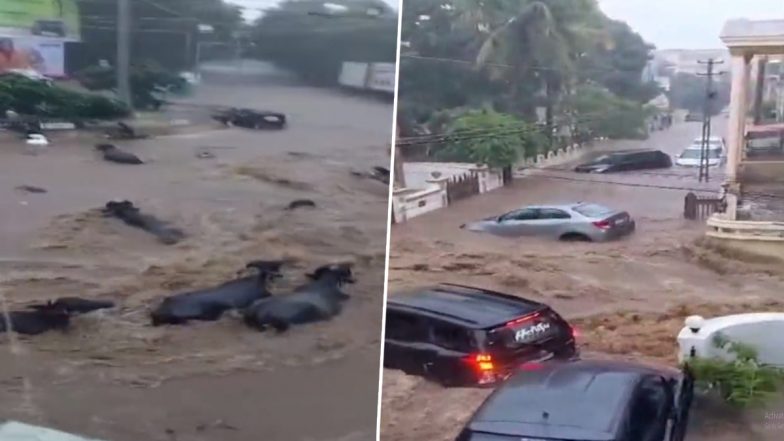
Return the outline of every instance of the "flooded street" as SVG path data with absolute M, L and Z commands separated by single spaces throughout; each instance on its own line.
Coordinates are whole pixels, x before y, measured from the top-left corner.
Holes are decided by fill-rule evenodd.
M 374 435 L 377 393 L 377 385 L 380 315 L 382 308 L 388 186 L 350 173 L 387 165 L 392 104 L 293 84 L 276 77 L 236 78 L 209 74 L 190 99 L 169 111 L 174 115 L 185 116 L 199 124 L 174 135 L 117 144 L 149 163 L 130 167 L 104 162 L 92 148 L 99 138 L 85 133 L 53 135 L 48 150 L 36 156 L 24 155 L 24 144 L 9 134 L 0 134 L 0 275 L 0 290 L 11 310 L 33 302 L 69 296 L 114 300 L 118 308 L 77 318 L 67 333 L 54 332 L 34 337 L 1 338 L 5 353 L 0 371 L 0 401 L 5 417 L 113 441 L 161 440 L 171 441 L 275 439 L 364 441 Z M 148 313 L 165 295 L 211 286 L 233 278 L 246 262 L 256 259 L 292 261 L 272 290 L 276 294 L 304 282 L 305 273 L 322 264 L 352 261 L 357 284 L 345 288 L 352 296 L 341 315 L 329 322 L 293 328 L 284 335 L 252 331 L 233 315 L 216 322 L 157 328 L 150 327 Z M 188 237 L 177 245 L 165 246 L 149 235 L 99 213 L 105 202 L 122 198 L 184 231 Z M 214 126 L 204 105 L 236 105 L 287 113 L 290 128 L 282 131 L 258 131 Z M 313 199 L 316 209 L 284 210 L 293 199 Z M 46 189 L 47 193 L 29 193 L 16 188 L 25 185 Z M 207 150 L 212 158 L 196 157 Z
M 600 175 L 575 174 L 565 170 L 537 170 L 499 190 L 468 199 L 393 228 L 390 261 L 390 296 L 405 288 L 441 282 L 462 283 L 513 293 L 549 304 L 578 326 L 581 350 L 586 357 L 615 357 L 675 364 L 677 347 L 675 337 L 687 315 L 698 313 L 706 316 L 780 306 L 781 268 L 779 262 L 764 262 L 712 247 L 703 242 L 703 223 L 683 219 L 683 198 L 689 191 L 715 193 L 721 182 L 721 171 L 713 172 L 710 183 L 697 183 L 697 170 L 673 168 L 669 170 Z M 600 203 L 629 212 L 637 221 L 637 233 L 624 240 L 607 243 L 564 243 L 533 239 L 507 239 L 460 230 L 460 224 L 504 213 L 528 204 L 570 203 L 579 201 Z M 381 429 L 383 441 L 451 441 L 490 391 L 473 389 L 447 389 L 395 371 L 385 370 Z M 645 147 L 676 154 L 701 133 L 699 123 L 680 123 L 665 131 L 654 133 L 647 142 L 623 141 L 606 143 L 596 149 L 609 150 Z M 741 425 L 728 430 L 724 425 L 707 424 L 697 410 L 688 440 L 717 439 L 716 434 L 748 430 Z M 713 133 L 723 134 L 726 121 L 717 117 Z

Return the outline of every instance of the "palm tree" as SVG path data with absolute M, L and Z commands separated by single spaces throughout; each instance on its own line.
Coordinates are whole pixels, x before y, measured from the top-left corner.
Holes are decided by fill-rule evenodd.
M 553 127 L 554 109 L 564 89 L 570 87 L 575 75 L 575 61 L 589 44 L 593 44 L 602 36 L 601 15 L 595 0 L 460 0 L 459 5 L 466 9 L 460 16 L 465 23 L 473 23 L 478 33 L 483 34 L 484 40 L 475 59 L 478 67 L 488 69 L 493 77 L 505 79 L 510 85 L 510 98 L 515 105 L 531 100 L 521 95 L 525 84 L 533 84 L 545 95 L 546 120 L 548 127 Z M 487 21 L 503 17 L 503 21 L 494 25 Z

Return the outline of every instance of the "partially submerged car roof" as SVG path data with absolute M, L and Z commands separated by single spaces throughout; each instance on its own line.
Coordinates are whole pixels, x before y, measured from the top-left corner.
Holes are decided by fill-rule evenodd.
M 670 368 L 660 368 L 637 363 L 602 360 L 580 360 L 560 363 L 546 363 L 533 370 L 525 370 L 513 376 L 490 396 L 475 414 L 468 426 L 471 431 L 501 434 L 512 436 L 549 439 L 577 439 L 587 441 L 602 441 L 614 438 L 619 431 L 625 408 L 637 384 L 645 375 L 661 375 L 668 379 L 678 375 L 678 371 Z
M 407 310 L 457 324 L 461 326 L 477 329 L 490 328 L 546 308 L 544 304 L 520 297 L 475 287 L 444 283 L 434 286 L 420 288 L 391 296 L 388 300 L 388 305 L 398 309 Z

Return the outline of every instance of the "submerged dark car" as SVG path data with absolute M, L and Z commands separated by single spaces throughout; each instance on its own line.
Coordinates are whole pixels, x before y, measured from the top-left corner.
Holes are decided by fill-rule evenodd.
M 603 155 L 588 163 L 577 166 L 574 171 L 581 173 L 604 173 L 628 171 L 651 169 L 660 169 L 673 167 L 672 160 L 669 155 L 658 150 L 632 150 L 611 153 Z
M 502 385 L 485 401 L 459 435 L 455 441 L 684 441 L 693 394 L 694 382 L 691 373 L 666 367 L 656 367 L 636 363 L 604 360 L 581 360 L 561 363 L 533 364 L 513 376 Z
M 419 289 L 390 297 L 387 303 L 384 363 L 385 368 L 398 369 L 410 375 L 419 375 L 446 386 L 463 386 L 492 385 L 506 378 L 524 362 L 557 359 L 571 359 L 577 354 L 573 329 L 565 320 L 547 305 L 520 297 L 479 288 L 448 284 Z
M 31 29 L 31 34 L 38 36 L 42 36 L 65 37 L 67 33 L 66 25 L 63 21 L 57 20 L 37 20 L 33 25 Z
M 213 115 L 213 119 L 220 122 L 225 125 L 254 129 L 281 129 L 285 128 L 287 123 L 285 115 L 281 113 L 268 111 L 262 111 L 250 109 L 233 108 L 218 112 Z

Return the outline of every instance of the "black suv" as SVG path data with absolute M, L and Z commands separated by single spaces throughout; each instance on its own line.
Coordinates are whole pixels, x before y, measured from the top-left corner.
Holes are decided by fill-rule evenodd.
M 420 375 L 448 386 L 489 385 L 506 378 L 522 364 L 529 361 L 541 361 L 552 358 L 567 359 L 577 356 L 574 333 L 571 326 L 547 305 L 518 297 L 478 288 L 448 284 L 443 284 L 393 296 L 387 302 L 384 367 L 401 370 L 412 375 Z
M 575 168 L 575 172 L 588 173 L 602 173 L 628 171 L 650 169 L 660 169 L 672 167 L 672 161 L 669 155 L 658 150 L 633 150 L 629 151 L 621 151 L 603 155 L 588 163 L 580 165 Z
M 490 395 L 457 437 L 456 441 L 550 441 L 583 440 L 619 441 L 684 441 L 694 387 L 693 377 L 687 370 L 681 371 L 667 367 L 656 367 L 627 362 L 590 360 L 538 365 L 516 375 L 511 378 Z

